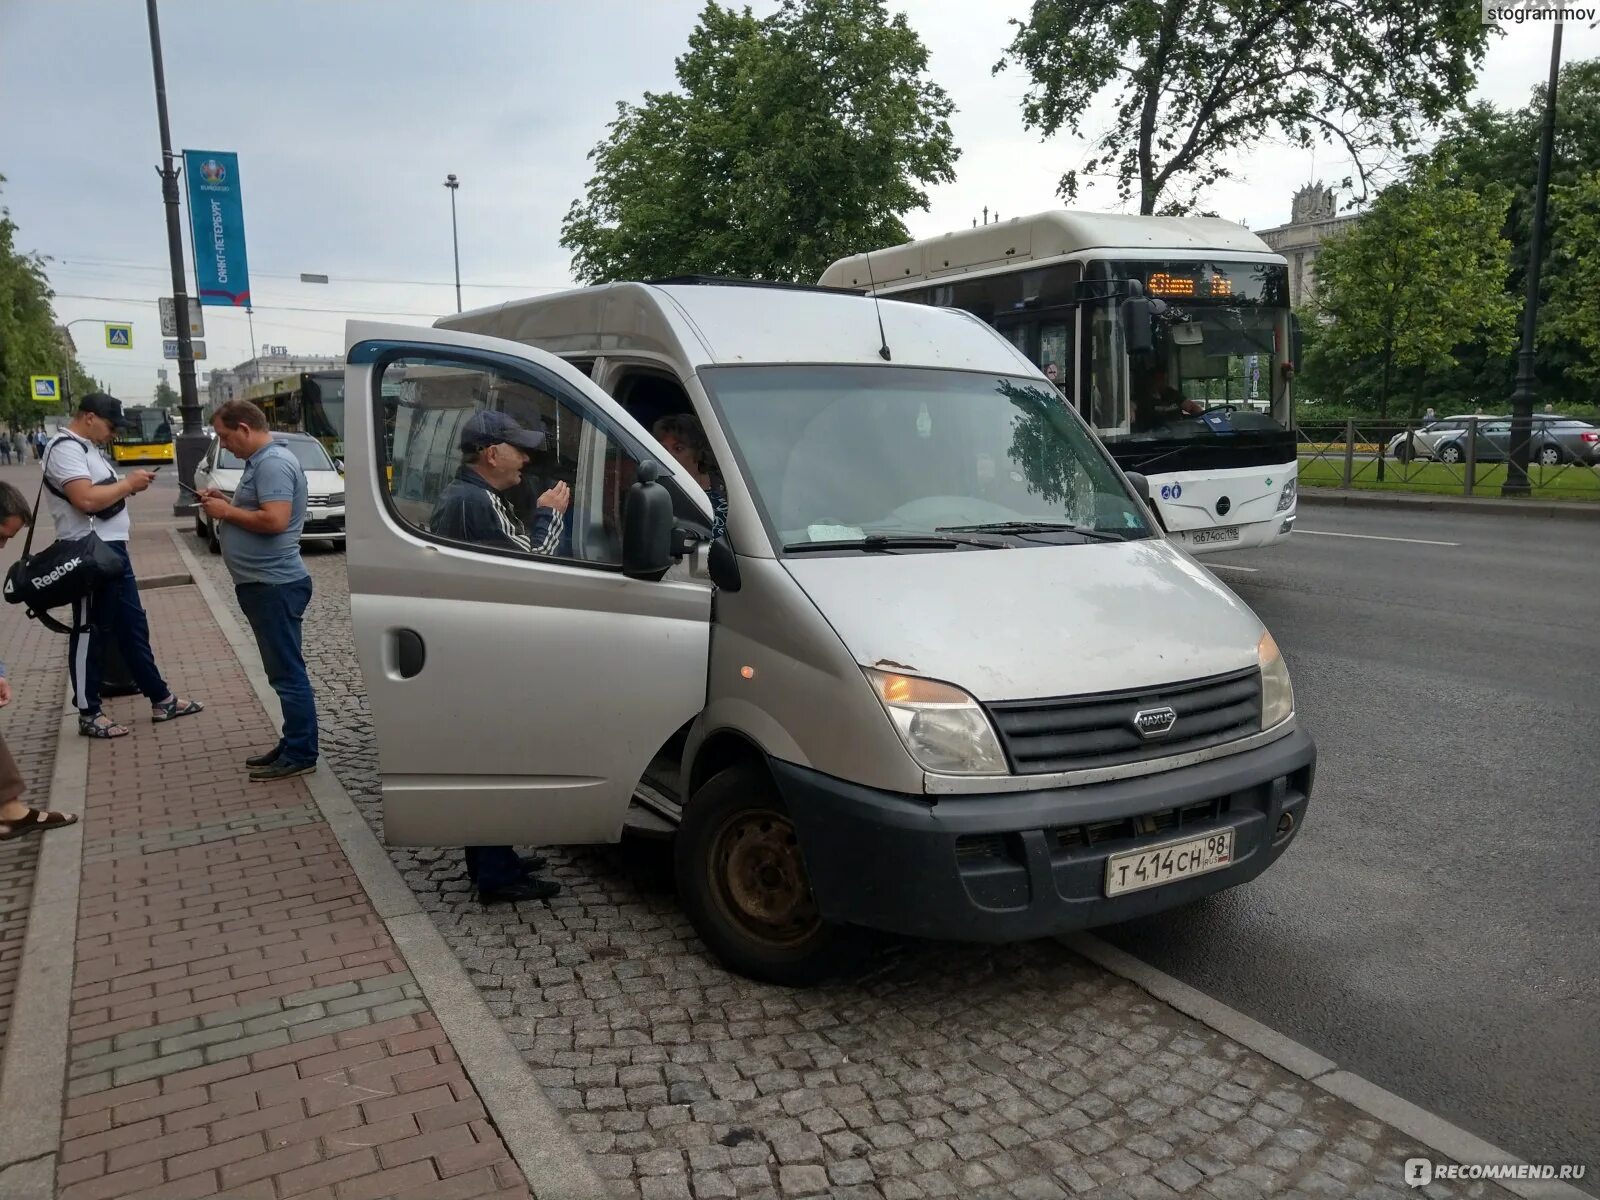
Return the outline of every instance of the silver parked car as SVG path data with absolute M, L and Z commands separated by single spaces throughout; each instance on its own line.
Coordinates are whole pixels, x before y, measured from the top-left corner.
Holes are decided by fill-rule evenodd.
M 1310 802 L 1316 749 L 1297 719 L 1285 661 L 1256 614 L 1158 527 L 1142 494 L 1036 366 L 991 327 L 959 311 L 807 288 L 685 281 L 586 288 L 446 317 L 433 328 L 351 322 L 346 329 L 350 616 L 378 742 L 386 839 L 397 845 L 606 843 L 633 829 L 671 837 L 679 896 L 703 943 L 734 970 L 779 983 L 809 982 L 856 955 L 862 927 L 933 938 L 1005 942 L 1148 915 L 1254 879 L 1290 847 Z M 486 425 L 509 435 L 504 444 L 481 441 Z
M 1390 439 L 1386 447 L 1386 455 L 1402 462 L 1408 461 L 1413 457 L 1420 460 L 1437 458 L 1436 449 L 1439 443 L 1451 439 L 1464 431 L 1475 415 L 1480 424 L 1506 419 L 1502 417 L 1473 414 L 1459 414 L 1442 418 L 1419 430 L 1400 432 Z
M 345 481 L 337 466 L 319 441 L 306 433 L 274 432 L 273 439 L 293 452 L 306 474 L 309 501 L 300 541 L 326 541 L 342 545 L 345 539 Z M 244 471 L 244 461 L 235 456 L 214 437 L 195 472 L 196 489 L 216 488 L 231 500 Z M 195 535 L 207 542 L 212 553 L 220 553 L 221 548 L 214 522 L 197 506 L 195 517 Z
M 1586 466 L 1600 465 L 1600 428 L 1585 420 L 1549 414 L 1533 414 L 1529 461 L 1547 466 L 1571 463 Z M 1479 462 L 1502 462 L 1509 458 L 1511 442 L 1511 422 L 1509 418 L 1479 418 L 1475 455 Z M 1465 461 L 1467 429 L 1461 428 L 1435 439 L 1431 455 L 1441 462 L 1452 463 Z

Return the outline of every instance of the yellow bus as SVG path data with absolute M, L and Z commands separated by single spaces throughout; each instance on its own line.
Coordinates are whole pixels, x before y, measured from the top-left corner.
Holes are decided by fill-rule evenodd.
M 139 464 L 160 464 L 174 462 L 174 439 L 170 412 L 155 407 L 138 405 L 125 408 L 122 421 L 113 438 L 112 451 L 116 463 Z

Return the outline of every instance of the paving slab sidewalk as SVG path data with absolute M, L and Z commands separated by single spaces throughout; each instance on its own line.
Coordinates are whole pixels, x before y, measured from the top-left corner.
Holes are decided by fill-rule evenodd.
M 274 740 L 268 718 L 197 586 L 172 582 L 144 595 L 160 667 L 177 693 L 204 698 L 206 712 L 158 727 L 142 697 L 111 700 L 106 711 L 135 731 L 123 740 L 61 744 L 88 752 L 85 794 L 50 798 L 83 813 L 81 873 L 70 1000 L 64 1023 L 66 1076 L 56 1152 L 12 1162 L 14 1146 L 0 1156 L 0 1195 L 38 1179 L 48 1157 L 61 1200 L 121 1197 L 417 1197 L 527 1197 L 530 1188 L 407 963 L 303 780 L 249 784 L 241 759 Z M 13 609 L 4 615 L 7 646 L 43 713 L 20 739 L 14 719 L 5 726 L 32 781 L 46 768 L 44 746 L 70 717 L 62 696 L 64 638 L 38 646 Z M 186 572 L 155 501 L 136 507 L 133 558 L 141 576 L 181 576 Z M 62 1084 L 12 1075 L 17 1050 L 0 1082 L 9 1097 Z M 0 888 L 13 909 L 27 864 L 17 855 Z M 14 912 L 0 946 L 13 945 Z M 21 989 L 35 965 L 23 957 Z

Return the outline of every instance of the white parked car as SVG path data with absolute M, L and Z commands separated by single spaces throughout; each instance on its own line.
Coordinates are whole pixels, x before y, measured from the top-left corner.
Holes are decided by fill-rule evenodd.
M 343 545 L 345 538 L 345 484 L 343 474 L 319 441 L 305 433 L 274 432 L 274 440 L 290 449 L 305 470 L 308 486 L 308 504 L 301 542 L 323 540 Z M 242 476 L 245 463 L 214 439 L 195 472 L 195 489 L 216 488 L 231 499 Z M 220 553 L 221 548 L 213 522 L 197 507 L 195 517 L 195 535 L 206 541 L 212 553 Z

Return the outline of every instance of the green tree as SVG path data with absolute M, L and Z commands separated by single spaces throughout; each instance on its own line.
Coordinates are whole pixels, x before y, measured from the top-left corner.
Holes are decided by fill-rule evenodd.
M 56 335 L 54 317 L 50 304 L 51 293 L 42 259 L 36 254 L 19 252 L 16 247 L 17 225 L 11 220 L 9 209 L 0 206 L 0 418 L 13 427 L 30 427 L 48 410 L 34 403 L 29 388 L 30 374 L 59 374 L 67 358 L 65 348 Z
M 1541 401 L 1566 409 L 1594 403 L 1593 380 L 1600 367 L 1600 353 L 1580 338 L 1581 328 L 1561 318 L 1561 313 L 1578 311 L 1595 278 L 1584 270 L 1585 252 L 1595 241 L 1573 222 L 1582 216 L 1582 207 L 1561 200 L 1600 170 L 1600 58 L 1574 61 L 1564 66 L 1559 79 L 1551 177 L 1552 201 L 1548 216 L 1541 284 L 1542 307 L 1538 331 L 1537 382 Z M 1462 186 L 1480 190 L 1494 183 L 1511 189 L 1512 197 L 1503 232 L 1511 243 L 1505 286 L 1520 308 L 1524 298 L 1545 91 L 1543 82 L 1532 90 L 1527 105 L 1510 110 L 1477 104 L 1455 117 L 1425 162 L 1441 161 Z M 1447 390 L 1467 398 L 1483 397 L 1488 411 L 1506 410 L 1514 383 L 1515 357 L 1490 355 L 1485 347 L 1465 346 L 1458 355 L 1460 367 L 1440 381 Z
M 786 0 L 776 14 L 761 20 L 710 0 L 675 67 L 680 91 L 645 95 L 641 104 L 618 103 L 618 116 L 590 156 L 596 167 L 583 199 L 573 202 L 563 223 L 561 244 L 572 252 L 573 273 L 588 283 L 698 272 L 788 281 L 814 281 L 835 258 L 908 239 L 900 214 L 929 205 L 923 184 L 953 180 L 954 147 L 948 117 L 954 108 L 943 90 L 926 78 L 927 52 L 903 15 L 888 16 L 881 0 Z
M 1512 346 L 1518 305 L 1503 287 L 1509 243 L 1501 234 L 1510 192 L 1495 184 L 1480 193 L 1449 182 L 1447 164 L 1435 162 L 1418 169 L 1410 179 L 1387 187 L 1355 226 L 1324 244 L 1317 260 L 1317 358 L 1324 368 L 1354 376 L 1376 369 L 1378 418 L 1386 420 L 1397 368 L 1427 373 L 1451 368 L 1459 345 L 1480 342 L 1493 354 L 1505 355 Z
M 159 381 L 155 389 L 154 398 L 154 407 L 163 410 L 171 410 L 179 406 L 180 400 L 179 394 L 167 381 Z
M 1090 159 L 1061 176 L 1058 192 L 1071 203 L 1084 176 L 1108 175 L 1116 180 L 1123 202 L 1136 201 L 1142 214 L 1190 212 L 1206 186 L 1228 175 L 1227 156 L 1274 138 L 1309 147 L 1316 139 L 1331 142 L 1349 152 L 1365 190 L 1371 171 L 1392 152 L 1414 143 L 1422 128 L 1453 112 L 1470 90 L 1489 35 L 1475 0 L 1035 0 L 1029 19 L 1012 22 L 1018 30 L 996 72 L 1016 63 L 1032 80 L 1023 104 L 1024 124 L 1049 136 L 1064 128 L 1079 135 L 1095 101 L 1104 94 L 1116 106 L 1108 128 L 1097 136 Z
M 53 296 L 46 272 L 46 259 L 35 253 L 23 253 L 16 248 L 17 227 L 6 208 L 0 205 L 0 420 L 12 428 L 32 428 L 47 416 L 65 411 L 63 407 L 40 406 L 32 399 L 28 376 L 39 374 L 64 375 L 63 401 L 103 387 L 81 367 L 63 331 L 59 328 L 50 302 Z
M 1550 267 L 1556 286 L 1541 320 L 1541 343 L 1567 341 L 1582 352 L 1572 357 L 1571 370 L 1577 380 L 1593 385 L 1600 382 L 1600 290 L 1595 286 L 1600 277 L 1600 169 L 1572 184 L 1555 190 L 1552 199 L 1552 218 L 1561 235 L 1552 247 Z

